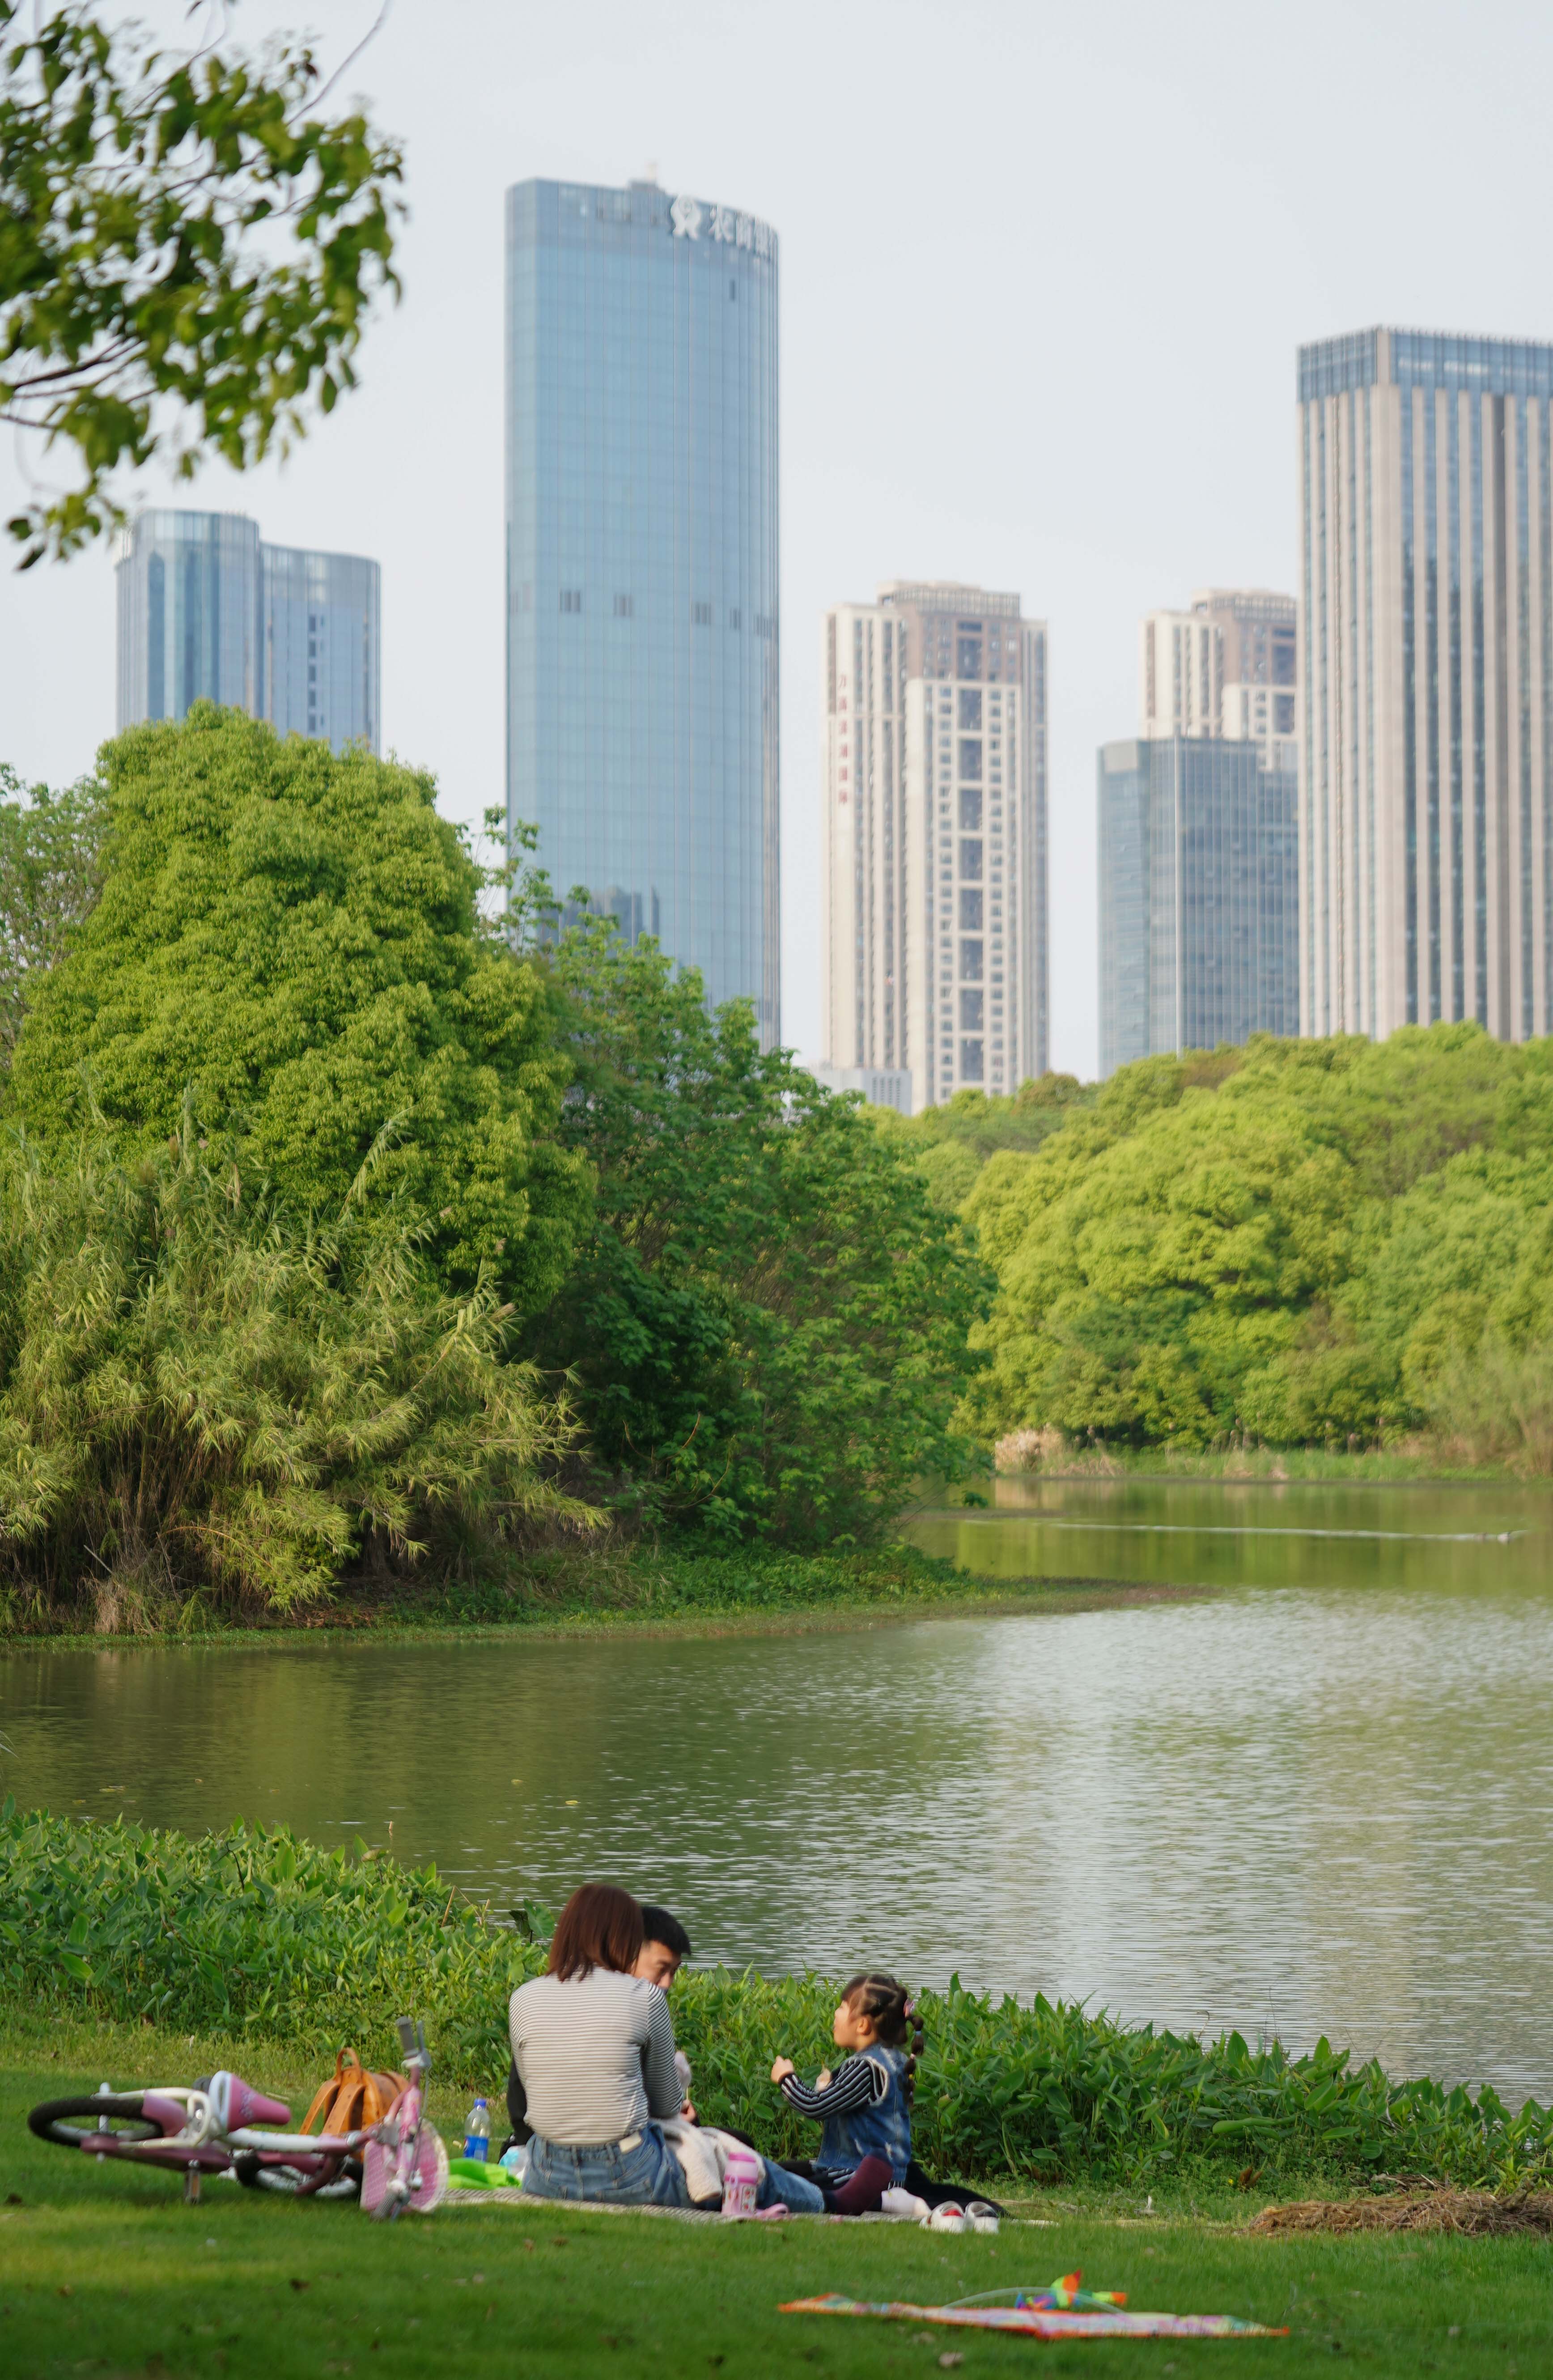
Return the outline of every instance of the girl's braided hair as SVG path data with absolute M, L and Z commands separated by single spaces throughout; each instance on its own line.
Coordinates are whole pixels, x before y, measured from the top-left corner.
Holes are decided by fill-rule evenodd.
M 918 2013 L 904 1986 L 893 1976 L 874 1972 L 855 1976 L 843 1989 L 842 1999 L 855 2014 L 871 2020 L 877 2039 L 890 2047 L 909 2044 L 903 2090 L 908 2103 L 912 2097 L 916 2068 L 926 2043 Z

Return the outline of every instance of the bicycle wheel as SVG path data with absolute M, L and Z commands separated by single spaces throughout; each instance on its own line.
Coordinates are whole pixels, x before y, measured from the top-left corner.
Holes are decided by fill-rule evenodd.
M 79 2148 L 84 2140 L 105 2131 L 122 2141 L 135 2143 L 162 2137 L 162 2124 L 142 2116 L 143 2093 L 67 2097 L 34 2107 L 28 2118 L 29 2129 L 35 2137 L 67 2147 Z

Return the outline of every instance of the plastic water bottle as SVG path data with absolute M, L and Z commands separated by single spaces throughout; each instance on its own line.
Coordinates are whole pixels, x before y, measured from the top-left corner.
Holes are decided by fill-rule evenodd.
M 740 2219 L 755 2215 L 760 2175 L 760 2162 L 756 2154 L 740 2143 L 728 2148 L 724 2164 L 722 2214 L 725 2219 Z
M 467 2158 L 484 2162 L 489 2159 L 491 2129 L 488 2102 L 484 2097 L 478 2097 L 467 2119 L 464 2155 Z

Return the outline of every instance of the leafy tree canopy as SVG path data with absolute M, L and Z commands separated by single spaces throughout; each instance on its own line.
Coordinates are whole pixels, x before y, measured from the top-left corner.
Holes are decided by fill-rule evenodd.
M 319 68 L 309 50 L 284 41 L 259 61 L 212 48 L 175 55 L 156 51 L 138 28 L 110 30 L 84 5 L 41 9 L 0 0 L 0 419 L 75 449 L 81 484 L 35 503 L 8 525 L 30 562 L 76 549 L 118 516 L 108 489 L 114 473 L 172 452 L 186 478 L 212 452 L 240 470 L 304 430 L 309 404 L 327 411 L 354 380 L 353 358 L 373 296 L 395 282 L 392 262 L 401 153 L 359 115 L 320 115 Z
M 561 1037 L 576 1078 L 560 1126 L 564 1143 L 591 1160 L 599 1180 L 594 1223 L 571 1276 L 531 1337 L 543 1362 L 572 1366 L 581 1415 L 621 1500 L 728 1539 L 760 1533 L 794 1543 L 842 1542 L 875 1532 L 900 1506 L 917 1473 L 957 1468 L 964 1451 L 950 1430 L 951 1410 L 967 1375 L 966 1331 L 985 1303 L 984 1275 L 952 1220 L 933 1207 L 919 1172 L 881 1137 L 855 1101 L 832 1099 L 782 1050 L 761 1051 L 749 1006 L 734 1002 L 710 1016 L 694 972 L 676 972 L 650 940 L 627 947 L 606 920 L 588 919 L 564 937 L 553 961 Z
M 1093 1104 L 1097 1087 L 1082 1085 L 1071 1075 L 1049 1074 L 1025 1081 L 1013 1096 L 989 1095 L 974 1088 L 961 1089 L 942 1104 L 908 1118 L 884 1107 L 869 1110 L 879 1129 L 915 1159 L 928 1184 L 935 1205 L 951 1209 L 961 1209 L 989 1160 L 1001 1151 L 1033 1152 L 1062 1124 L 1074 1108 Z
M 966 1205 L 1001 1283 L 984 1342 L 992 1362 L 972 1390 L 968 1415 L 986 1434 L 1053 1427 L 1075 1435 L 1202 1446 L 1241 1432 L 1279 1444 L 1358 1438 L 1437 1416 L 1436 1384 L 1485 1342 L 1525 1350 L 1553 1330 L 1553 1042 L 1501 1045 L 1470 1024 L 1404 1029 L 1382 1046 L 1355 1038 L 1253 1044 L 1183 1061 L 1156 1058 L 1122 1070 L 1033 1157 L 994 1157 Z
M 9 1069 L 23 1016 L 25 988 L 62 955 L 69 931 L 83 919 L 96 893 L 103 819 L 102 788 L 91 777 L 56 794 L 42 783 L 24 790 L 12 769 L 0 763 L 0 1075 Z
M 11 1080 L 12 1107 L 33 1133 L 57 1144 L 97 1112 L 121 1145 L 149 1147 L 177 1131 L 188 1087 L 203 1131 L 226 1135 L 298 1205 L 337 1209 L 384 1126 L 398 1141 L 374 1174 L 373 1197 L 401 1193 L 448 1282 L 471 1282 L 486 1264 L 525 1310 L 544 1303 L 561 1280 L 587 1204 L 587 1160 L 552 1136 L 565 1078 L 539 973 L 482 929 L 477 906 L 482 878 L 454 827 L 437 816 L 431 779 L 358 748 L 335 757 L 325 744 L 279 739 L 267 725 L 201 702 L 182 724 L 140 725 L 103 747 L 107 825 L 102 896 L 65 957 L 32 990 Z

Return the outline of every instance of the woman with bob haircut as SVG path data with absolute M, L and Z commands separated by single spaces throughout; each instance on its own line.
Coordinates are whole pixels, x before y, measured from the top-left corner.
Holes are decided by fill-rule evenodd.
M 527 2117 L 533 2132 L 524 2190 L 534 2197 L 686 2205 L 691 2203 L 682 2167 L 660 2127 L 678 2113 L 682 2097 L 668 1998 L 661 1987 L 632 1973 L 644 1939 L 641 1907 L 629 1892 L 596 1882 L 577 1888 L 561 1913 L 550 1949 L 547 1973 L 520 1986 L 510 1998 L 509 2028 L 513 2058 L 527 2095 Z M 758 2203 L 819 2212 L 825 2202 L 816 2186 L 763 2161 Z

